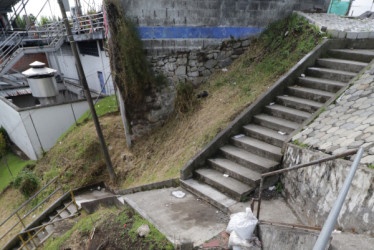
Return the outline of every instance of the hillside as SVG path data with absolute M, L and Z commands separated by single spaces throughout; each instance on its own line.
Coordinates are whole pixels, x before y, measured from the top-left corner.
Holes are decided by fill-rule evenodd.
M 72 127 L 42 159 L 37 162 L 34 171 L 44 184 L 57 175 L 61 174 L 61 180 L 65 188 L 72 188 L 99 182 L 106 181 L 116 189 L 120 189 L 152 182 L 178 177 L 181 168 L 200 150 L 234 119 L 237 115 L 275 82 L 279 77 L 285 73 L 322 40 L 322 36 L 315 28 L 308 25 L 304 20 L 293 16 L 289 18 L 271 25 L 260 37 L 254 39 L 248 50 L 241 56 L 225 71 L 216 72 L 205 84 L 194 90 L 193 99 L 186 100 L 190 109 L 185 113 L 177 112 L 161 127 L 155 130 L 152 134 L 145 136 L 137 141 L 131 149 L 127 149 L 121 117 L 117 110 L 115 97 L 108 97 L 95 106 L 100 110 L 100 120 L 115 170 L 119 178 L 118 183 L 110 183 L 92 120 L 82 118 L 80 125 Z M 13 195 L 15 190 L 11 187 L 2 195 L 4 199 Z M 0 220 L 14 209 L 15 204 L 9 206 L 3 212 Z M 203 91 L 208 91 L 208 97 L 197 99 L 197 94 Z

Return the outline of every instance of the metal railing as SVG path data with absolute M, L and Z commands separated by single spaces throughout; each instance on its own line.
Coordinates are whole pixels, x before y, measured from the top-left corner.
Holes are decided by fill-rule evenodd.
M 63 191 L 61 186 L 58 182 L 60 176 L 57 176 L 49 182 L 29 199 L 21 205 L 4 220 L 0 223 L 0 227 L 7 226 L 6 223 L 12 223 L 12 218 L 16 218 L 16 223 L 9 225 L 8 230 L 0 237 L 0 241 L 4 239 L 6 236 L 13 237 L 18 234 L 22 235 L 27 234 L 28 238 L 27 242 L 32 241 L 35 246 L 35 242 L 33 240 L 39 232 L 39 230 L 36 234 L 32 235 L 29 230 L 19 233 L 14 234 L 13 230 L 20 230 L 16 227 L 21 224 L 21 230 L 27 227 L 26 224 L 31 221 L 28 218 L 35 210 L 39 208 L 49 200 L 59 191 Z M 56 186 L 52 192 L 48 193 L 44 199 L 27 211 L 28 207 L 26 206 L 33 201 L 45 191 L 50 192 L 47 188 L 51 187 L 52 184 L 56 184 Z M 74 195 L 71 189 L 70 192 L 72 201 L 63 209 L 63 211 L 67 209 L 73 202 L 78 212 L 78 205 L 76 204 Z M 25 214 L 21 217 L 20 214 Z M 21 241 L 24 241 L 22 237 Z M 10 233 L 13 232 L 13 234 Z
M 315 247 L 314 246 L 314 250 L 322 250 L 327 243 L 336 222 L 336 220 L 340 212 L 341 207 L 345 199 L 355 173 L 362 156 L 363 150 L 362 148 L 345 151 L 345 152 L 307 163 L 295 165 L 291 167 L 270 172 L 262 174 L 260 183 L 259 194 L 258 198 L 253 198 L 251 202 L 251 207 L 253 212 L 255 202 L 258 201 L 257 212 L 257 218 L 260 222 L 261 201 L 262 199 L 262 192 L 265 178 L 271 176 L 282 174 L 291 171 L 319 164 L 325 162 L 348 156 L 352 155 L 357 154 L 353 163 L 349 174 L 345 182 L 337 200 L 330 214 L 323 227 Z M 321 228 L 302 225 L 284 223 L 263 221 L 261 219 L 261 223 L 276 224 L 290 226 L 294 228 L 300 228 L 317 230 L 321 230 Z
M 59 221 L 66 219 L 66 218 L 60 220 L 55 220 L 61 213 L 68 209 L 69 206 L 73 204 L 75 205 L 77 211 L 79 211 L 79 208 L 76 202 L 72 189 L 70 189 L 71 200 L 69 203 L 65 204 L 64 208 L 60 210 L 57 214 L 50 219 L 51 222 L 43 225 L 39 226 L 26 230 L 23 231 L 18 234 L 19 239 L 21 240 L 22 244 L 20 248 L 21 249 L 24 247 L 29 248 L 27 244 L 31 242 L 36 249 L 42 242 L 36 243 L 34 239 L 48 226 Z M 26 234 L 28 237 L 27 241 L 22 236 Z M 66 217 L 70 218 L 76 215 Z M 35 231 L 37 231 L 33 234 L 31 233 Z
M 60 41 L 66 37 L 67 33 L 63 23 L 63 21 L 53 21 L 55 22 L 50 22 L 43 26 L 34 26 L 25 31 L 10 31 L 3 33 L 5 40 L 0 43 L 0 74 L 5 67 L 17 54 L 22 53 L 24 48 L 23 45 L 24 40 L 33 41 L 40 41 L 40 45 L 50 48 L 54 48 Z M 73 34 L 83 34 L 96 32 L 104 29 L 105 25 L 105 22 L 103 13 L 96 13 L 69 19 L 70 26 L 72 30 Z
M 321 232 L 314 246 L 313 250 L 324 250 L 326 247 L 339 215 L 343 204 L 345 200 L 355 174 L 362 156 L 363 152 L 363 148 L 360 148 L 356 156 L 354 161 L 351 166 L 350 171 L 345 181 L 337 199 L 325 222 Z

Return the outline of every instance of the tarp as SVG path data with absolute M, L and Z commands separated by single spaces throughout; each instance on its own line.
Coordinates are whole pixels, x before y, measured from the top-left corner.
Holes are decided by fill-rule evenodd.
M 345 15 L 348 13 L 350 4 L 350 0 L 331 0 L 330 5 L 328 11 L 328 13 L 339 15 Z

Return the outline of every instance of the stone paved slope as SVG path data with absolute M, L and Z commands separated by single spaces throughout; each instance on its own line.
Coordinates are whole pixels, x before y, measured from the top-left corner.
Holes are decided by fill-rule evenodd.
M 361 163 L 374 163 L 374 63 L 372 63 L 360 77 L 354 83 L 350 88 L 346 90 L 340 98 L 333 104 L 327 107 L 325 111 L 312 123 L 301 132 L 293 137 L 293 141 L 297 140 L 298 142 L 312 147 L 325 152 L 334 154 L 345 151 L 352 148 L 362 147 L 366 148 Z

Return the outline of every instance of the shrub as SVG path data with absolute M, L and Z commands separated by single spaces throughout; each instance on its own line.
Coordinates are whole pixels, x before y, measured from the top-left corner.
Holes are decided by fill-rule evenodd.
M 8 151 L 10 148 L 10 144 L 11 142 L 8 134 L 4 127 L 1 126 L 0 129 L 0 135 L 1 133 L 5 141 L 7 149 Z
M 14 186 L 19 189 L 22 194 L 27 197 L 29 197 L 33 194 L 35 193 L 38 188 L 40 183 L 40 179 L 36 176 L 34 172 L 33 172 L 27 168 L 26 168 L 19 172 L 14 182 Z
M 0 133 L 0 158 L 2 158 L 6 153 L 7 149 L 7 145 L 4 137 L 3 134 Z
M 193 87 L 191 83 L 184 83 L 182 82 L 177 85 L 177 95 L 175 103 L 176 110 L 180 113 L 185 113 L 189 111 L 192 107 L 194 102 L 194 92 Z

